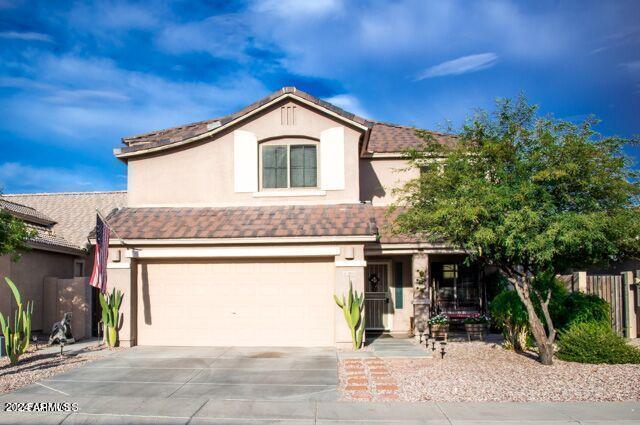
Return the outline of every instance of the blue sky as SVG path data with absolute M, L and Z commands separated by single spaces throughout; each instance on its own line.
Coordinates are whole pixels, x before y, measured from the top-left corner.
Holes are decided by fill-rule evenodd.
M 535 2 L 399 0 L 395 1 L 345 2 L 338 0 L 192 1 L 107 1 L 85 2 L 0 0 L 0 185 L 6 193 L 120 189 L 126 186 L 126 168 L 111 155 L 121 137 L 230 113 L 283 86 L 293 85 L 368 118 L 433 129 L 442 128 L 447 119 L 456 125 L 475 108 L 491 108 L 495 97 L 513 97 L 522 91 L 546 113 L 577 121 L 593 113 L 601 119 L 600 132 L 628 137 L 640 133 L 640 4 L 636 1 L 539 1 Z M 628 152 L 640 156 L 637 148 Z

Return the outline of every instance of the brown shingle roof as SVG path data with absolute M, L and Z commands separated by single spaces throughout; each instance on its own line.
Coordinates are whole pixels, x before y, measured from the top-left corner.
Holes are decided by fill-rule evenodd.
M 394 234 L 391 229 L 391 224 L 402 210 L 397 208 L 393 213 L 389 214 L 388 207 L 373 207 L 373 211 L 379 234 L 379 242 L 384 244 L 387 243 L 415 243 L 420 241 L 416 236 L 410 235 Z
M 340 236 L 359 236 L 376 235 L 377 231 L 375 224 L 371 205 L 362 204 L 332 205 L 261 206 L 253 207 L 205 208 L 124 208 L 114 212 L 107 218 L 108 223 L 119 237 L 127 239 L 233 238 L 266 237 Z M 112 231 L 112 238 L 116 235 Z
M 401 152 L 407 149 L 418 147 L 426 141 L 416 134 L 417 128 L 386 123 L 376 122 L 372 127 L 371 132 L 366 150 L 372 153 L 394 153 Z M 447 135 L 435 132 L 430 132 L 438 143 L 447 145 L 453 143 L 455 139 L 452 135 Z
M 270 102 L 286 94 L 290 93 L 319 106 L 327 109 L 347 119 L 372 129 L 366 151 L 373 153 L 398 153 L 406 149 L 419 146 L 425 141 L 416 135 L 416 128 L 407 126 L 370 121 L 297 89 L 293 87 L 285 87 L 235 113 L 222 117 L 196 122 L 175 127 L 122 138 L 123 143 L 127 146 L 119 149 L 118 153 L 129 153 L 156 147 L 160 147 L 184 141 L 203 134 L 215 128 L 226 124 L 245 115 Z M 454 140 L 452 136 L 435 132 L 431 132 L 437 141 L 441 143 L 450 143 Z
M 125 137 L 121 140 L 128 146 L 120 149 L 119 153 L 127 153 L 170 144 L 180 142 L 205 133 L 219 126 L 224 125 L 241 117 L 278 98 L 287 94 L 294 94 L 300 98 L 329 110 L 344 118 L 368 127 L 372 126 L 372 122 L 342 109 L 332 104 L 315 97 L 294 87 L 286 87 L 272 93 L 268 96 L 246 107 L 239 111 L 223 117 L 197 122 L 167 129 L 155 131 L 134 136 Z
M 87 236 L 95 226 L 97 208 L 104 216 L 117 208 L 123 207 L 126 203 L 126 191 L 107 191 L 105 192 L 78 192 L 56 193 L 24 194 L 2 195 L 10 200 L 32 207 L 52 218 L 56 223 L 53 228 L 56 234 L 78 247 L 84 248 L 87 243 Z

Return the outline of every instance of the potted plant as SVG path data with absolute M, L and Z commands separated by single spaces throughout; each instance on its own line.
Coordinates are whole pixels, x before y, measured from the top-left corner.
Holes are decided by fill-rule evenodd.
M 489 316 L 477 314 L 472 316 L 471 316 L 464 319 L 464 324 L 469 340 L 473 337 L 479 337 L 480 339 L 484 339 L 484 335 L 486 334 L 490 320 Z
M 428 323 L 430 328 L 430 333 L 432 337 L 438 337 L 447 335 L 449 330 L 449 319 L 447 315 L 443 314 L 439 314 L 429 319 Z

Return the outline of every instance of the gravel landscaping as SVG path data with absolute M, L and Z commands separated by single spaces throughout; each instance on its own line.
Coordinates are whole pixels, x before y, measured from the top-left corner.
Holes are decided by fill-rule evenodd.
M 93 360 L 103 357 L 110 353 L 105 347 L 89 346 L 79 351 L 71 352 L 68 347 L 64 355 L 60 356 L 58 352 L 46 352 L 41 348 L 37 351 L 34 346 L 30 346 L 28 352 L 21 356 L 17 365 L 11 366 L 8 357 L 0 358 L 0 394 L 12 391 L 24 386 L 47 378 L 59 373 L 64 372 L 82 365 Z
M 501 402 L 556 401 L 640 401 L 640 365 L 593 365 L 565 362 L 556 359 L 553 366 L 543 366 L 533 358 L 505 350 L 498 344 L 476 341 L 466 342 L 448 342 L 444 359 L 436 351 L 432 357 L 424 359 L 379 359 L 389 372 L 390 378 L 398 387 L 398 401 L 496 401 Z M 344 399 L 375 400 L 381 398 L 376 395 L 375 386 L 367 390 L 371 397 L 344 391 L 349 378 L 347 371 L 352 365 L 345 364 L 346 359 L 339 364 Z

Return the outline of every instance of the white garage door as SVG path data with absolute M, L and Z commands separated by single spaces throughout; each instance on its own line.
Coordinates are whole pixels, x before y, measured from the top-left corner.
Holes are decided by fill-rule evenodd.
M 332 346 L 334 341 L 334 308 L 332 296 L 335 276 L 333 262 L 327 260 L 305 261 L 243 260 L 172 262 L 159 261 L 140 263 L 138 280 L 138 344 L 143 345 L 206 346 Z

